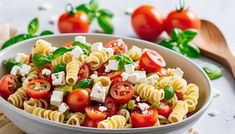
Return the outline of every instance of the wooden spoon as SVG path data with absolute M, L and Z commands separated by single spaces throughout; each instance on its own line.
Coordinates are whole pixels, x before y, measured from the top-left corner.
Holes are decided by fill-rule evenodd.
M 193 41 L 200 49 L 203 55 L 207 56 L 221 63 L 226 66 L 231 70 L 234 77 L 235 79 L 235 58 L 229 49 L 226 41 L 222 33 L 216 25 L 206 20 L 201 20 L 201 29 L 198 33 L 198 34 Z

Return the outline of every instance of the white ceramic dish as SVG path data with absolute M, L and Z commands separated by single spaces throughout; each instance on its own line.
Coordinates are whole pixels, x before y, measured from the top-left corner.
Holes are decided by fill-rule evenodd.
M 71 126 L 54 122 L 34 116 L 12 105 L 0 97 L 0 111 L 4 113 L 14 124 L 27 133 L 32 134 L 70 134 L 91 133 L 95 134 L 114 133 L 139 133 L 170 134 L 183 134 L 185 130 L 186 130 L 192 126 L 197 122 L 208 107 L 211 101 L 212 96 L 211 89 L 210 81 L 203 71 L 194 63 L 190 60 L 172 51 L 155 44 L 141 40 L 114 36 L 98 34 L 79 34 L 87 37 L 87 41 L 92 43 L 100 41 L 105 43 L 112 39 L 121 38 L 128 44 L 129 48 L 133 45 L 143 48 L 148 48 L 153 49 L 159 52 L 164 58 L 166 60 L 167 66 L 172 67 L 179 67 L 185 72 L 184 76 L 188 82 L 192 82 L 198 85 L 200 89 L 200 96 L 198 105 L 193 115 L 187 118 L 181 122 L 156 127 L 140 128 L 130 128 L 119 130 L 109 130 L 93 128 Z M 0 70 L 1 68 L 0 76 L 2 76 L 6 71 L 3 65 L 3 60 L 7 59 L 13 56 L 19 52 L 30 53 L 31 48 L 35 43 L 37 39 L 41 38 L 49 42 L 58 47 L 69 41 L 72 41 L 77 34 L 70 34 L 66 35 L 55 35 L 30 39 L 30 40 L 19 43 L 0 52 Z

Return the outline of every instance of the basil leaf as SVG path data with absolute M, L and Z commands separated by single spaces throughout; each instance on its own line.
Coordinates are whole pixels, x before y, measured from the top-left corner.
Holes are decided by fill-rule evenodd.
M 49 64 L 51 62 L 50 59 L 46 58 L 48 57 L 42 54 L 34 54 L 32 57 L 32 61 L 35 65 L 39 66 L 43 66 Z
M 28 34 L 33 35 L 38 31 L 39 27 L 39 22 L 38 18 L 33 18 L 35 19 L 31 20 L 28 26 Z
M 115 55 L 112 55 L 114 56 L 110 57 L 111 60 L 115 60 L 119 61 L 124 58 L 125 55 L 123 54 L 119 54 Z
M 91 48 L 90 44 L 86 43 L 84 43 L 75 41 L 71 44 L 74 46 L 79 46 L 82 50 L 84 53 L 84 54 L 89 55 L 91 52 Z
M 49 57 L 50 60 L 53 60 L 59 57 L 65 53 L 70 51 L 74 48 L 59 47 L 61 48 L 56 49 L 52 55 L 50 56 Z
M 217 79 L 223 75 L 223 73 L 222 68 L 219 67 L 215 65 L 211 64 L 210 64 L 205 67 L 203 67 L 203 69 L 211 80 L 213 80 Z
M 170 100 L 172 97 L 173 99 L 173 97 L 175 93 L 174 89 L 170 86 L 165 86 L 164 89 L 165 94 L 164 97 L 165 100 Z
M 172 41 L 178 41 L 180 33 L 182 33 L 182 30 L 177 28 L 174 28 L 171 33 Z
M 66 64 L 59 64 L 55 66 L 53 70 L 53 73 L 57 73 L 62 71 L 66 71 Z
M 181 33 L 183 37 L 185 40 L 186 41 L 182 43 L 187 43 L 193 40 L 193 39 L 197 34 L 197 32 L 192 30 L 186 30 Z
M 114 31 L 114 29 L 111 23 L 109 18 L 105 16 L 100 16 L 97 18 L 98 22 L 99 25 L 105 33 L 112 34 Z
M 97 12 L 101 15 L 99 16 L 106 16 L 104 17 L 112 18 L 114 15 L 112 11 L 107 9 L 101 9 Z
M 4 49 L 16 43 L 26 40 L 30 38 L 33 38 L 34 36 L 27 34 L 20 34 L 18 35 L 17 35 L 13 37 L 8 40 L 2 45 L 1 49 Z
M 182 54 L 188 57 L 192 58 L 196 58 L 200 57 L 200 50 L 198 48 L 198 46 L 197 48 L 194 44 L 190 43 L 187 43 L 189 44 L 183 44 L 181 48 L 181 50 Z
M 40 36 L 41 36 L 54 34 L 52 31 L 46 30 L 42 32 L 41 31 Z
M 133 64 L 133 61 L 130 57 L 123 54 L 118 54 L 116 55 L 115 55 L 111 57 L 110 56 L 110 60 L 115 60 L 119 61 L 118 68 L 118 70 L 122 70 L 126 67 L 124 66 L 128 64 Z
M 93 11 L 96 11 L 98 9 L 99 5 L 98 1 L 96 0 L 91 0 L 89 3 L 90 6 Z
M 80 81 L 73 87 L 74 89 L 81 88 L 87 88 L 91 86 L 92 82 L 92 80 L 90 79 L 84 79 Z
M 13 66 L 18 65 L 16 66 L 21 66 L 22 64 L 18 62 L 14 61 L 16 60 L 8 59 L 10 60 L 5 60 L 3 63 L 6 67 L 9 73 L 13 67 Z
M 73 91 L 73 86 L 67 85 L 63 86 L 58 86 L 53 89 L 56 91 L 60 91 L 64 93 L 64 97 L 66 97 L 69 93 Z
M 76 7 L 77 12 L 78 11 L 82 11 L 86 13 L 87 14 L 88 14 L 92 12 L 88 5 L 84 4 L 82 4 Z

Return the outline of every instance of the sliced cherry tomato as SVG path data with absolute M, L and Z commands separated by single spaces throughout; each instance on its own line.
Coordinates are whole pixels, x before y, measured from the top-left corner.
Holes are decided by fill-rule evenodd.
M 20 83 L 15 75 L 10 74 L 6 74 L 1 78 L 0 83 L 0 93 L 3 98 L 7 100 L 9 96 L 15 92 L 15 90 L 16 90 L 20 87 Z
M 150 50 L 145 51 L 142 55 L 140 59 L 140 66 L 145 70 L 148 72 L 155 72 L 159 71 L 162 67 L 166 66 L 165 60 L 163 58 L 159 53 L 153 50 L 152 50 L 148 49 Z
M 169 13 L 166 19 L 165 24 L 165 29 L 169 36 L 170 34 L 171 36 L 171 31 L 175 28 L 179 28 L 183 30 L 190 29 L 195 29 L 199 30 L 201 26 L 201 22 L 200 19 L 192 10 L 188 9 L 182 9 L 180 10 L 175 10 Z
M 99 122 L 100 121 L 95 121 L 91 119 L 88 117 L 86 117 L 86 118 L 82 125 L 83 126 L 96 128 Z
M 112 97 L 108 96 L 109 97 L 106 97 L 104 105 L 105 105 L 106 108 L 107 106 L 107 116 L 112 116 L 116 114 L 118 110 L 118 105 Z
M 176 95 L 178 99 L 179 100 L 183 100 L 183 95 L 185 95 L 181 92 L 177 92 L 176 90 Z
M 122 81 L 122 76 L 117 76 L 119 77 L 116 77 L 112 79 L 111 78 L 112 84 L 113 85 L 114 84 Z
M 68 42 L 64 44 L 64 46 L 69 48 L 72 47 L 72 43 L 74 42 Z
M 67 97 L 67 103 L 71 110 L 75 112 L 80 112 L 85 110 L 85 109 L 89 104 L 90 99 L 89 95 L 89 91 L 82 89 L 76 89 L 72 91 Z
M 126 43 L 125 45 L 125 41 L 124 43 L 121 39 L 116 39 L 118 40 L 113 40 L 109 42 L 104 46 L 107 48 L 113 48 L 114 50 L 114 54 L 125 53 L 127 52 L 127 48 L 128 50 Z
M 45 69 L 47 69 L 51 71 L 52 73 L 52 66 L 53 65 L 49 64 L 45 66 L 40 69 L 39 78 L 42 79 L 46 80 L 47 81 L 51 84 L 52 84 L 52 79 L 51 74 L 48 75 L 42 74 L 42 70 Z
M 147 114 L 143 114 L 139 112 L 135 111 L 136 112 L 131 113 L 131 119 L 133 127 L 138 128 L 142 127 L 146 127 L 155 126 L 153 125 L 157 122 L 158 114 L 156 109 L 151 109 L 153 108 L 149 109 L 148 110 Z
M 36 79 L 31 81 L 27 84 L 26 89 L 27 93 L 31 98 L 38 99 L 43 99 L 48 97 L 50 93 L 51 86 L 49 82 L 45 80 L 41 79 Z
M 106 118 L 107 114 L 104 112 L 102 112 L 98 110 L 98 106 L 94 107 L 86 107 L 85 109 L 87 116 L 91 119 L 95 121 L 100 121 Z
M 101 76 L 107 76 L 109 74 L 105 72 L 105 64 L 104 64 L 102 65 L 101 66 L 98 70 L 98 75 Z
M 72 14 L 65 12 L 67 13 L 64 13 L 59 17 L 58 22 L 58 28 L 61 34 L 62 33 L 85 33 L 89 31 L 89 19 L 87 15 L 87 14 L 82 11 L 78 11 L 74 14 Z
M 169 106 L 166 102 L 162 102 L 159 108 L 157 108 L 158 114 L 163 116 L 167 118 L 168 118 L 168 117 L 172 111 L 172 107 Z
M 32 63 L 32 54 L 30 54 L 29 57 L 29 63 Z
M 82 66 L 81 67 L 78 74 L 78 81 L 82 80 L 83 79 L 88 78 L 88 77 L 90 73 L 90 71 L 88 65 L 85 64 Z
M 111 80 L 117 77 L 120 77 L 122 73 L 121 71 L 116 71 L 114 72 L 109 74 L 109 77 Z
M 118 82 L 114 84 L 113 84 L 110 90 L 110 93 L 112 97 L 113 97 L 115 101 L 119 103 L 123 103 L 127 102 L 133 97 L 134 93 L 134 87 L 132 86 L 133 85 L 127 82 Z
M 135 10 L 131 17 L 132 26 L 135 32 L 139 37 L 143 39 L 152 41 L 154 40 L 163 32 L 164 28 L 164 19 L 162 13 L 156 8 L 150 5 L 142 5 Z

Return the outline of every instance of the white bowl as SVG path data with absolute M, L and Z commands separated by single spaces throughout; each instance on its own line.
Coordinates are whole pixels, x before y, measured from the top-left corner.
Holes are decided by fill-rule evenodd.
M 87 42 L 93 43 L 100 41 L 105 43 L 110 40 L 120 38 L 124 40 L 129 48 L 133 45 L 143 48 L 148 48 L 153 49 L 160 53 L 164 58 L 166 62 L 168 67 L 179 67 L 185 72 L 184 76 L 188 82 L 192 82 L 198 85 L 200 89 L 199 94 L 200 92 L 199 102 L 197 108 L 192 116 L 189 117 L 180 122 L 166 125 L 162 126 L 143 128 L 130 128 L 118 130 L 109 130 L 94 128 L 83 127 L 71 126 L 64 124 L 54 122 L 34 116 L 12 105 L 5 100 L 0 96 L 0 109 L 14 124 L 27 133 L 34 134 L 67 134 L 90 133 L 94 134 L 113 133 L 148 133 L 161 134 L 165 133 L 170 134 L 170 133 L 181 134 L 186 130 L 192 126 L 197 122 L 208 107 L 211 101 L 212 95 L 211 90 L 211 86 L 210 81 L 203 71 L 194 63 L 189 59 L 182 56 L 172 51 L 150 42 L 145 41 L 141 40 L 123 37 L 119 37 L 107 35 L 97 34 L 79 34 L 87 37 Z M 6 72 L 6 70 L 3 64 L 3 60 L 7 59 L 13 56 L 19 52 L 30 53 L 30 51 L 33 46 L 38 39 L 43 39 L 51 43 L 55 46 L 58 47 L 69 41 L 72 41 L 77 34 L 70 34 L 66 35 L 55 35 L 36 38 L 32 39 L 19 43 L 0 52 L 0 64 L 1 62 L 0 70 L 1 68 L 0 77 Z

